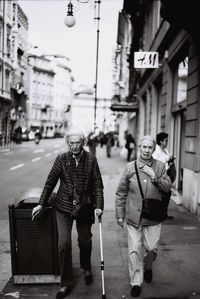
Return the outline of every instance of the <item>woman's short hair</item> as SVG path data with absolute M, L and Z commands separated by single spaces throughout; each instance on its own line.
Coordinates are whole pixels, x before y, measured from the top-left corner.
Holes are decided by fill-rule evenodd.
M 154 138 L 150 135 L 146 135 L 142 137 L 139 143 L 139 148 L 141 145 L 141 144 L 144 140 L 148 140 L 152 142 L 155 150 L 156 145 L 156 142 Z
M 167 138 L 168 138 L 168 134 L 164 132 L 161 132 L 157 134 L 156 137 L 156 141 L 159 146 L 163 140 Z
M 81 140 L 85 141 L 86 138 L 82 130 L 81 130 L 77 128 L 71 128 L 66 132 L 65 137 L 68 142 L 69 137 L 72 136 L 79 136 Z

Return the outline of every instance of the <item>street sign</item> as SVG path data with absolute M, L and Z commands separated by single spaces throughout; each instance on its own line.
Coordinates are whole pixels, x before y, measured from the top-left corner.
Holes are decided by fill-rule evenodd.
M 158 52 L 146 52 L 140 51 L 138 52 L 134 52 L 134 67 L 137 68 L 158 68 L 159 66 L 159 57 Z

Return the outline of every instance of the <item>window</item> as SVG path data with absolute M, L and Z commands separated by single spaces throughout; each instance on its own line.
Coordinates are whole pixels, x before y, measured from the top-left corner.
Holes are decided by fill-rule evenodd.
M 3 30 L 3 24 L 0 19 L 0 54 L 2 55 L 3 50 L 2 46 L 2 42 Z
M 7 48 L 7 56 L 10 57 L 11 53 L 11 31 L 10 27 L 7 26 L 7 38 L 6 42 Z
M 174 85 L 173 83 L 173 103 L 176 104 L 177 104 L 186 100 L 187 96 L 187 89 L 188 71 L 188 57 L 186 56 L 183 60 L 176 64 L 176 65 L 173 72 L 174 75 L 173 78 Z
M 10 77 L 10 72 L 11 71 L 7 70 L 5 72 L 5 88 L 6 92 L 10 92 L 10 81 L 9 83 Z
M 180 64 L 179 62 L 178 69 L 178 74 L 177 91 L 177 103 L 181 102 L 185 100 L 186 100 L 187 96 L 187 86 L 188 68 L 188 57 L 186 57 Z
M 1 91 L 3 87 L 2 84 L 2 65 L 0 65 L 0 89 Z

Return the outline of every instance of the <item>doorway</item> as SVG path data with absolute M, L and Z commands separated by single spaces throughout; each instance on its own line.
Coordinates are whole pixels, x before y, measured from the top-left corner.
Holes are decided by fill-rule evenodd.
M 183 186 L 183 179 L 184 163 L 184 159 L 185 139 L 185 126 L 186 114 L 186 110 L 181 110 L 174 114 L 174 155 L 176 158 L 175 162 L 176 166 L 177 174 L 175 182 L 175 187 L 180 194 L 182 194 Z

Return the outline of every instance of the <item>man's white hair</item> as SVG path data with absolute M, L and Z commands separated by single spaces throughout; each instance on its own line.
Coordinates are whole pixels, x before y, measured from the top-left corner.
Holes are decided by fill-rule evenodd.
M 156 146 L 156 142 L 154 138 L 150 135 L 146 135 L 142 137 L 139 143 L 139 146 L 141 146 L 142 142 L 145 140 L 151 141 L 153 143 L 154 147 L 155 150 Z
M 68 140 L 70 136 L 78 136 L 81 138 L 79 139 L 85 140 L 86 137 L 85 136 L 84 132 L 80 129 L 75 127 L 71 127 L 66 133 L 65 136 L 66 140 Z

